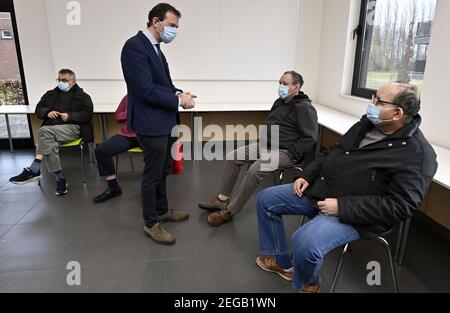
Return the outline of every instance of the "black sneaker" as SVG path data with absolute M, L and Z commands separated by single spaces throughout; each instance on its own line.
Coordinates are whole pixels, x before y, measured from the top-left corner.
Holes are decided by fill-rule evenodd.
M 64 178 L 57 180 L 56 185 L 56 196 L 62 196 L 68 193 L 68 184 Z
M 116 189 L 113 189 L 109 188 L 101 194 L 95 197 L 94 200 L 95 203 L 101 203 L 106 201 L 110 199 L 121 195 L 122 193 L 122 191 L 120 187 Z
M 24 168 L 23 172 L 19 175 L 11 178 L 8 180 L 12 183 L 18 185 L 22 185 L 30 183 L 36 181 L 40 181 L 41 177 L 40 171 L 36 174 L 32 172 L 29 168 Z

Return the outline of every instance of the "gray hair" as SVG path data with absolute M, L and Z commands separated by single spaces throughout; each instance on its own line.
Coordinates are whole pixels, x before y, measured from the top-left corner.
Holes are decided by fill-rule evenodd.
M 288 71 L 283 74 L 286 75 L 288 74 L 291 75 L 294 84 L 299 84 L 301 88 L 304 84 L 304 80 L 302 76 L 303 75 L 301 75 L 295 71 Z
M 394 103 L 404 110 L 405 117 L 405 121 L 407 125 L 412 122 L 419 112 L 421 108 L 421 100 L 418 94 L 418 88 L 413 85 L 404 84 L 400 84 L 400 90 L 396 96 L 395 95 Z

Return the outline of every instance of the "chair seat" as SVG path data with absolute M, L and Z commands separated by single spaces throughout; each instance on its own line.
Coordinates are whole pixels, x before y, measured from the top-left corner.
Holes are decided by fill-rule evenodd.
M 72 147 L 81 145 L 83 141 L 81 137 L 80 139 L 75 140 L 71 142 L 70 142 L 60 145 L 60 147 Z
M 298 163 L 300 164 L 291 165 L 293 166 L 281 167 L 276 170 L 278 171 L 285 171 L 297 169 L 301 169 L 303 165 L 303 163 Z
M 133 153 L 143 153 L 143 150 L 141 148 L 137 147 L 138 148 L 135 148 L 128 150 L 128 152 Z

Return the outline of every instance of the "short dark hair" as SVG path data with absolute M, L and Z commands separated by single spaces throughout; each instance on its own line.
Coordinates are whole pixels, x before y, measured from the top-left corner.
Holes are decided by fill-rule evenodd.
M 419 112 L 421 108 L 421 100 L 418 94 L 418 90 L 416 86 L 412 85 L 407 85 L 395 96 L 394 103 L 404 110 L 405 117 L 405 121 L 407 125 L 412 122 Z
M 176 8 L 169 4 L 165 3 L 160 3 L 153 7 L 149 13 L 147 26 L 149 27 L 153 24 L 152 23 L 153 18 L 157 17 L 161 22 L 165 19 L 167 12 L 170 12 L 181 18 L 181 14 Z
M 61 69 L 58 73 L 58 75 L 66 75 L 66 74 L 72 77 L 73 80 L 76 80 L 76 76 L 75 72 L 69 69 Z
M 299 84 L 301 88 L 304 84 L 304 81 L 303 76 L 298 73 L 295 71 L 288 71 L 283 74 L 286 75 L 288 74 L 291 75 L 294 84 Z

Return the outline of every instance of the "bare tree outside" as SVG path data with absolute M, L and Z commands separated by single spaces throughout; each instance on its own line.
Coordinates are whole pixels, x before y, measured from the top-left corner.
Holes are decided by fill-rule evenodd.
M 368 54 L 367 73 L 361 73 L 367 76 L 361 82 L 363 88 L 376 89 L 387 83 L 392 82 L 413 83 L 421 89 L 423 85 L 423 76 L 425 71 L 427 51 L 429 46 L 436 5 L 436 0 L 376 0 L 375 15 L 370 35 L 365 37 L 371 40 L 370 49 Z

